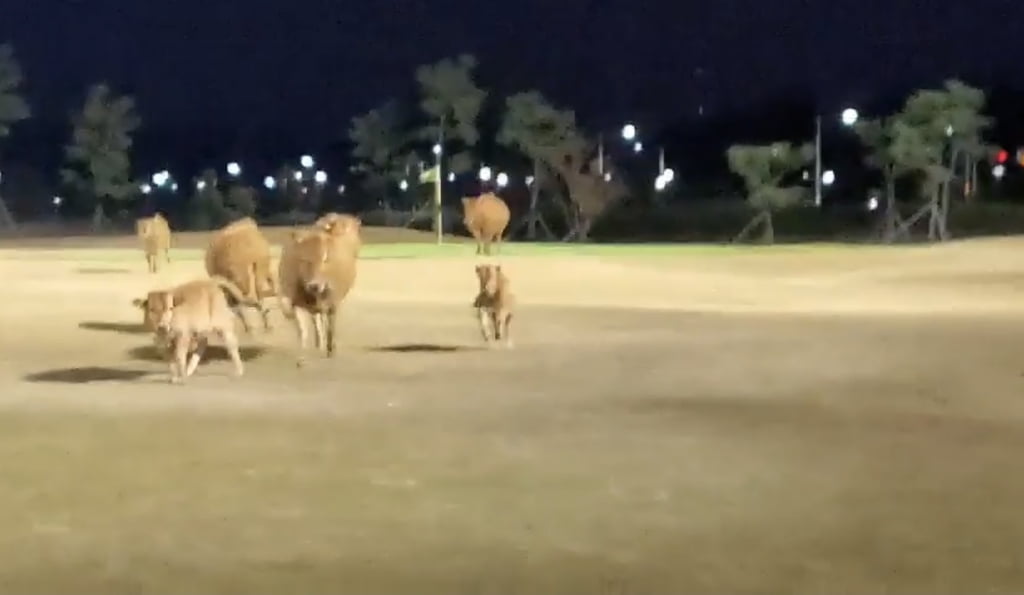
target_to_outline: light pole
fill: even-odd
[[[814,177],[815,183],[815,191],[814,198],[816,207],[820,207],[822,203],[822,118],[819,113],[815,118],[815,173]],[[846,108],[841,112],[840,119],[841,123],[847,127],[853,126],[857,121],[859,117],[858,111],[853,108]]]

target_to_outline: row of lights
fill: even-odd
[[[163,170],[152,175],[149,182],[141,184],[140,189],[144,195],[152,192],[154,188],[169,188],[172,192],[178,190],[178,184],[173,179],[168,170]],[[304,155],[299,159],[303,170],[294,171],[294,179],[300,182],[305,178],[306,174],[304,170],[311,170],[315,165],[315,159],[310,155]],[[225,169],[228,175],[235,179],[242,175],[241,163],[235,162],[229,162]],[[321,186],[327,185],[328,177],[324,170],[316,170],[312,176],[315,183]],[[277,187],[276,177],[267,175],[262,182],[266,189],[272,190]],[[201,191],[206,188],[206,181],[197,179],[196,188]],[[339,192],[343,193],[345,189],[344,184],[339,187]]]

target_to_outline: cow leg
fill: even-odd
[[[510,312],[506,312],[503,317],[504,327],[503,335],[505,339],[505,347],[511,350],[514,346],[513,340],[510,331],[511,321],[514,315]]]
[[[240,356],[238,340],[237,336],[233,330],[229,328],[225,328],[219,332],[225,347],[233,363],[235,370],[235,376],[239,377],[244,374],[244,366]]]
[[[188,363],[187,369],[185,371],[185,376],[188,377],[192,376],[197,368],[206,349],[208,340],[205,336],[199,336],[196,341],[196,349],[192,354]]]
[[[260,312],[263,322],[265,332],[270,333],[272,330],[269,319],[270,309],[264,306],[261,301]]]
[[[309,320],[310,313],[304,309],[300,308],[294,308],[294,315],[299,344],[298,349],[297,366],[302,367],[305,363],[305,351],[309,335],[310,318]]]
[[[174,339],[174,352],[170,366],[171,378],[171,383],[184,383],[185,379],[186,366],[186,362],[191,341],[191,337],[184,334],[178,334]]]
[[[336,307],[332,307],[325,315],[326,320],[324,324],[325,328],[327,356],[329,357],[333,356],[336,350],[337,311]]]
[[[485,308],[478,308],[479,328],[485,343],[489,343],[491,339],[490,332],[488,328],[490,324],[491,319],[489,314]]]
[[[317,312],[312,315],[315,337],[315,346],[318,351],[324,349],[326,345],[325,328],[325,318],[323,312]]]

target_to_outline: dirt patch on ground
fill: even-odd
[[[340,322],[342,352],[300,370],[294,365],[294,332],[275,311],[273,332],[244,336],[247,376],[236,380],[216,350],[186,387],[171,386],[130,301],[149,289],[202,275],[202,262],[175,262],[159,275],[147,275],[142,257],[110,264],[0,257],[4,291],[0,322],[0,578],[11,593],[210,592],[231,593],[365,593],[486,592],[915,593],[1020,592],[1024,587],[1019,545],[1024,539],[1019,455],[1024,445],[1024,365],[1019,354],[1024,312],[1014,280],[1024,277],[1024,265],[994,254],[1018,253],[1024,242],[938,247],[855,252],[662,258],[548,257],[502,259],[522,302],[513,351],[482,349],[470,307],[474,288],[472,245],[462,258],[366,261]],[[98,275],[82,268],[127,269]]]

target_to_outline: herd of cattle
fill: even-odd
[[[244,371],[234,327],[234,318],[240,319],[247,334],[252,330],[240,306],[252,307],[261,313],[265,330],[271,330],[266,299],[277,297],[283,316],[295,323],[299,340],[297,364],[302,367],[312,333],[313,348],[331,357],[336,349],[336,327],[338,310],[355,283],[358,257],[361,247],[361,220],[349,214],[327,213],[310,226],[292,230],[281,251],[277,269],[272,266],[271,246],[252,218],[240,218],[214,233],[204,256],[208,278],[195,280],[170,288],[150,291],[145,298],[132,302],[144,312],[144,325],[169,358],[171,383],[181,383],[195,372],[211,336],[217,336],[224,344],[240,377]],[[481,333],[487,345],[497,345],[500,340],[511,348],[510,326],[514,305],[508,279],[498,264],[478,264],[475,268],[480,289],[472,304],[477,311]],[[462,199],[465,225],[477,242],[477,254],[490,254],[492,243],[499,247],[511,216],[504,200],[491,193]],[[159,213],[136,222],[136,231],[142,243],[150,273],[158,272],[161,261],[170,263],[171,230],[166,219]]]

